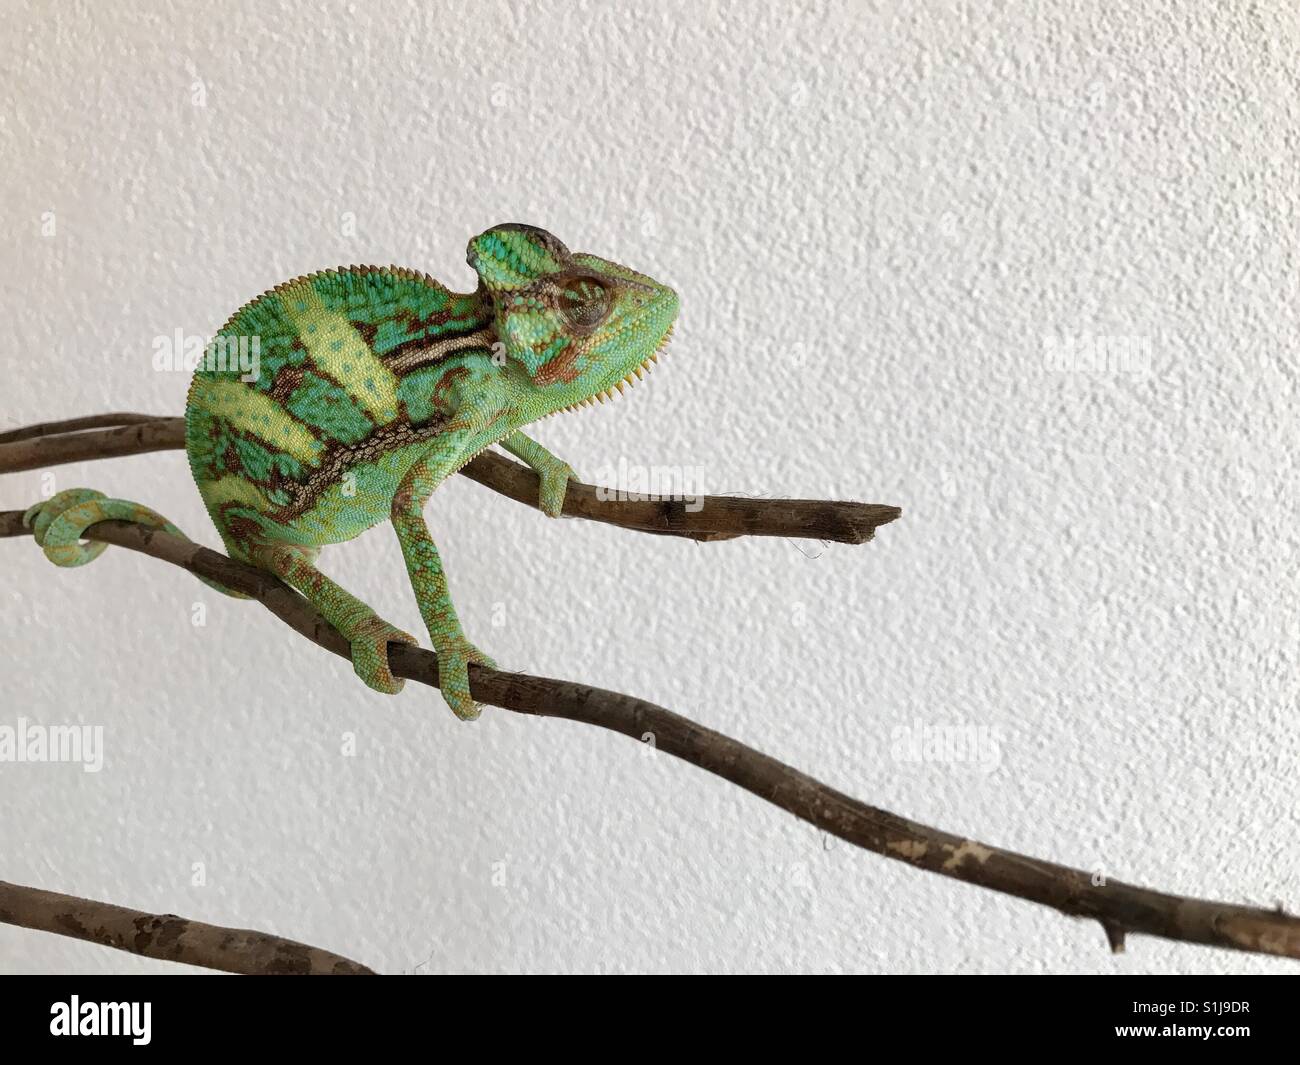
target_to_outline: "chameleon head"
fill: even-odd
[[[567,409],[608,396],[639,377],[667,342],[678,310],[678,297],[672,289],[630,269],[590,254],[572,253],[552,234],[526,224],[506,224],[494,227],[471,240],[467,255],[493,305],[495,331],[506,355],[526,374],[548,412]]]

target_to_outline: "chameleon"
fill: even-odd
[[[592,254],[572,253],[552,234],[534,226],[507,222],[469,240],[466,260],[479,279],[474,292],[455,293],[425,274],[402,267],[353,267],[325,270],[278,285],[238,310],[210,343],[192,378],[184,414],[187,459],[202,500],[230,556],[274,574],[305,597],[349,642],[354,671],[372,690],[395,695],[405,684],[390,668],[388,644],[418,642],[321,572],[316,565],[322,546],[349,541],[379,523],[390,521],[437,661],[441,693],[454,714],[465,721],[478,717],[481,709],[470,693],[468,666],[475,663],[495,669],[494,661],[466,638],[451,597],[442,561],[422,512],[435,487],[493,444],[522,460],[539,475],[539,509],[558,518],[574,470],[521,431],[533,421],[609,398],[645,373],[669,341],[679,308],[676,291],[640,273]],[[23,517],[51,563],[80,566],[101,554],[106,544],[80,541],[85,530],[100,520],[130,520],[180,536],[180,530],[150,508],[89,489],[68,489],[28,509]],[[252,338],[258,355],[256,374],[208,357],[220,340],[228,345]],[[200,577],[223,595],[247,596]]]

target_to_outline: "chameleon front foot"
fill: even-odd
[[[482,706],[474,701],[470,693],[468,671],[468,664],[475,663],[493,669],[497,668],[494,660],[467,640],[461,639],[437,647],[439,686],[444,698],[455,715],[462,720],[473,720],[479,717]]]
[[[569,479],[577,479],[572,467],[517,430],[500,441],[503,449],[521,459],[537,474],[540,482],[539,507],[547,516],[558,517],[561,513]]]
[[[348,634],[350,642],[353,667],[358,676],[371,688],[385,694],[396,694],[404,688],[405,680],[394,675],[391,669],[388,656],[388,646],[390,642],[418,645],[418,641],[412,636],[376,616],[372,616]]]
[[[540,480],[539,505],[543,513],[550,517],[557,517],[561,514],[569,480],[578,478],[571,467],[562,461],[554,459],[554,465],[548,464],[543,468],[537,470]]]

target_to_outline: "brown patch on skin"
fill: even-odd
[[[292,493],[294,483],[291,478],[285,475],[279,467],[275,466],[271,469],[268,481],[259,485],[268,496],[272,493],[282,491]]]
[[[452,310],[453,297],[448,293],[447,304],[440,310],[431,312],[428,316],[421,318],[408,308],[399,309],[393,319],[400,324],[408,334],[412,335],[430,328],[444,326],[453,319]]]
[[[298,388],[305,374],[305,368],[301,365],[286,365],[281,367],[274,377],[271,388],[268,394],[282,406],[286,403],[291,394]]]
[[[347,394],[346,384],[336,375],[326,371],[322,366],[314,365],[301,367],[295,386],[303,380],[308,373]],[[282,411],[300,427],[308,432],[318,441],[325,443],[331,439],[323,428],[289,411],[281,400]],[[373,413],[363,408],[349,396],[348,401],[373,427],[376,423]]]
[[[349,319],[350,324],[362,339],[367,347],[373,352],[374,348],[374,341],[378,332],[378,323],[361,321]]]
[[[540,368],[534,378],[534,383],[540,388],[559,382],[570,383],[580,375],[576,363],[580,353],[577,345],[571,343],[563,352],[550,360]]]
[[[261,527],[255,520],[241,516],[235,516],[227,517],[223,515],[221,525],[230,538],[241,544],[249,544],[255,541],[261,534]]]
[[[431,400],[431,404],[435,409],[446,410],[450,407],[449,394],[457,383],[470,376],[470,372],[467,367],[459,366],[450,369],[441,376],[435,386]]]
[[[408,510],[411,506],[414,500],[413,486],[404,479],[393,496],[390,510],[394,514]]]

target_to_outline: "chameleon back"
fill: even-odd
[[[477,294],[457,295],[422,274],[402,269],[361,267],[318,273],[278,286],[239,310],[216,335],[194,375],[186,405],[186,447],[191,470],[209,512],[230,552],[242,557],[250,543],[277,542],[316,545],[347,540],[387,517],[396,485],[441,426],[430,402],[438,363],[447,351],[476,341],[492,319]]]

